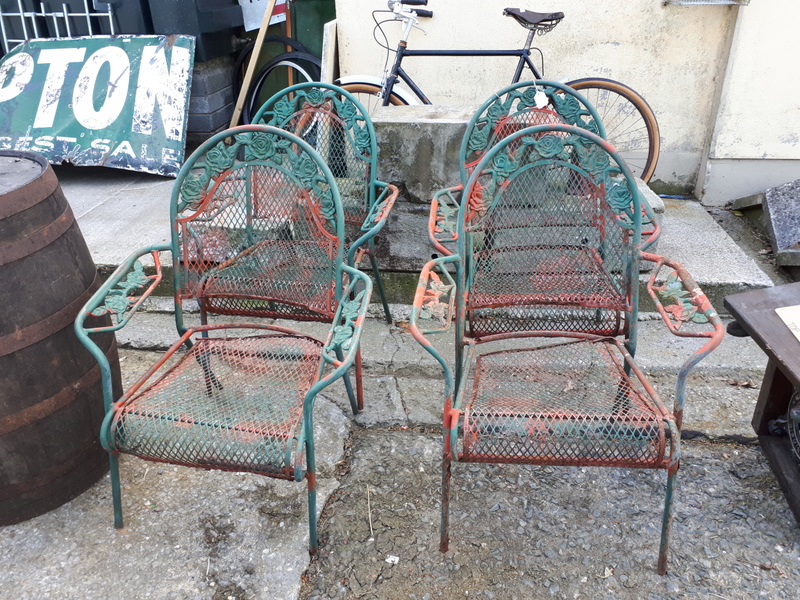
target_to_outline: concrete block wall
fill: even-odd
[[[229,126],[236,99],[233,90],[234,64],[232,56],[225,56],[208,61],[195,63],[192,79],[187,131],[187,153],[214,134]]]
[[[460,145],[468,123],[477,107],[447,106],[422,106],[388,107],[378,108],[373,116],[380,155],[378,174],[380,180],[398,185],[401,192],[385,228],[377,240],[378,261],[383,271],[418,273],[435,250],[426,238],[431,197],[439,190],[460,183],[459,164]],[[664,213],[664,202],[641,181],[639,188],[659,218]]]

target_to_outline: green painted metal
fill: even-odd
[[[360,262],[366,252],[369,256],[375,281],[382,302],[387,323],[391,324],[392,320],[375,255],[374,238],[384,227],[398,194],[397,187],[377,180],[378,148],[374,127],[367,110],[352,94],[333,84],[312,82],[292,86],[271,97],[255,114],[253,122],[267,124],[285,129],[301,137],[319,151],[333,171],[342,194],[345,216],[348,264],[353,267]]]
[[[536,80],[511,85],[495,93],[480,106],[468,124],[459,151],[460,185],[438,191],[432,201],[429,223],[429,239],[440,253],[449,254],[454,251],[457,234],[458,213],[461,200],[461,193],[472,171],[483,155],[502,139],[526,127],[541,125],[551,125],[564,124],[582,128],[605,139],[605,129],[595,108],[578,92],[566,85],[554,81]],[[642,197],[639,203],[643,212],[642,236],[644,249],[651,247],[660,235],[660,230],[651,207]]]
[[[128,453],[150,460],[203,468],[242,471],[298,481],[306,478],[309,491],[310,550],[317,549],[313,407],[319,392],[347,373],[356,360],[372,286],[370,278],[344,263],[343,211],[335,179],[317,152],[297,136],[273,127],[253,125],[230,129],[211,138],[192,155],[178,175],[172,198],[172,243],[145,248],[131,255],[87,303],[74,325],[80,339],[103,366],[105,358],[91,340],[90,334],[124,327],[161,279],[160,254],[170,252],[174,269],[175,311],[179,340],[119,398],[113,398],[107,362],[102,369],[106,415],[100,435],[102,446],[110,452],[115,526],[123,526],[117,454]],[[302,320],[323,320],[332,324],[325,341],[257,318],[287,316]],[[196,298],[202,309],[202,325],[189,327],[183,322],[182,301]],[[112,325],[88,330],[83,323],[87,315],[111,315]],[[145,276],[141,257],[152,255],[156,275]],[[235,315],[251,319],[236,323],[208,319],[212,315]],[[359,408],[351,393],[354,412]]]
[[[42,155],[55,164],[98,165],[175,176],[183,160],[194,51],[194,38],[187,36],[138,36],[124,35],[57,39],[30,40],[13,49],[0,60],[0,148],[32,151]]]
[[[456,228],[458,252],[429,262],[421,274],[410,322],[411,332],[443,367],[445,378],[441,550],[447,551],[449,535],[449,488],[454,462],[633,467],[666,470],[669,474],[658,569],[664,574],[675,477],[680,462],[680,430],[687,372],[720,343],[724,333],[718,315],[682,265],[639,250],[643,213],[638,189],[626,166],[608,142],[585,129],[558,123],[519,129],[486,150],[465,184]],[[637,336],[639,259],[657,263],[647,288],[671,331],[679,335],[705,338],[707,343],[686,361],[679,374],[674,408],[670,412],[634,361]],[[447,330],[454,324],[457,355],[452,368],[426,337]],[[673,271],[661,276],[663,266]]]

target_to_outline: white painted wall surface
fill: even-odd
[[[796,0],[753,0],[749,5],[741,9],[731,50],[731,54],[714,135],[710,149],[710,157],[716,159],[800,159],[800,80],[798,64],[800,60],[800,3]]]
[[[800,4],[795,0],[755,0],[739,10],[719,103],[713,121],[713,131],[698,178],[695,194],[704,204],[721,206],[735,199],[751,195],[800,178],[800,78],[796,76],[798,55],[797,32],[800,27]]]
[[[517,3],[506,0],[431,0],[426,8],[434,12],[434,18],[420,20],[428,35],[414,30],[408,48],[514,48],[523,45],[527,32],[512,19],[501,14],[506,6],[517,6],[540,12],[563,11],[566,18],[551,32],[536,39],[545,56],[545,77],[555,79],[600,76],[618,80],[637,90],[649,102],[660,122],[663,152],[655,178],[692,188],[710,138],[719,85],[722,81],[737,11],[749,9],[719,5],[697,6],[663,6],[660,0],[607,0],[599,3],[582,0],[541,0]],[[471,58],[415,57],[404,60],[404,66],[434,103],[448,105],[477,105],[508,83],[513,73],[514,58]],[[341,75],[364,73],[381,76],[386,54],[373,40],[371,10],[387,8],[384,0],[336,0]],[[398,22],[384,25],[391,47],[395,47],[401,31]]]

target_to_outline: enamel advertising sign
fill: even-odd
[[[79,38],[33,40],[14,48],[0,62],[0,148],[35,152],[44,156],[52,163],[103,166],[175,176],[183,162],[188,109],[194,54],[194,37],[176,36],[99,36]]]

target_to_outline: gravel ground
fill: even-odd
[[[476,465],[455,465],[451,506],[451,545],[448,554],[438,552],[440,461],[440,436],[432,431],[359,429],[353,441],[351,467],[324,512],[321,531],[326,544],[307,572],[301,598],[309,600],[356,598],[428,600],[432,598],[620,598],[797,598],[800,575],[800,532],[758,446],[696,441],[686,442],[677,495],[668,575],[660,578],[655,572],[665,485],[664,472],[601,469]]]
[[[123,456],[122,469],[126,529],[113,530],[108,478],[63,507],[24,523],[0,528],[0,599],[125,600],[144,598],[184,600],[314,600],[346,598],[407,599],[522,598],[796,598],[800,565],[800,531],[753,436],[749,422],[762,374],[761,355],[748,340],[731,342],[691,378],[688,391],[683,464],[679,477],[668,576],[655,574],[664,494],[665,473],[623,470],[479,465],[455,465],[451,509],[451,549],[445,556],[438,551],[441,438],[438,429],[441,411],[441,381],[435,368],[401,329],[370,323],[365,412],[353,419],[341,388],[318,402],[317,439],[323,459],[319,473],[322,548],[317,559],[308,559],[305,486],[256,476],[162,466]],[[664,365],[670,353],[683,354],[685,349],[666,345],[644,366],[668,403],[674,379]],[[123,376],[128,385],[159,354],[130,348],[121,350]],[[153,318],[152,330],[169,331],[170,319]]]

